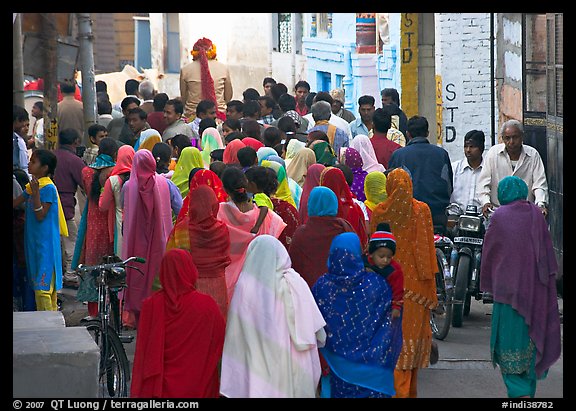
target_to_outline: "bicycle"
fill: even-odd
[[[454,290],[452,272],[449,262],[450,256],[454,247],[451,239],[435,229],[435,234],[434,238],[436,250],[436,257],[438,270],[435,275],[436,287],[438,303],[437,307],[431,311],[431,317],[430,321],[433,335],[437,340],[444,340],[447,336],[452,322],[454,298]]]
[[[130,378],[130,365],[123,344],[133,342],[134,336],[122,334],[122,308],[119,301],[118,294],[121,290],[127,287],[126,280],[126,267],[132,268],[143,274],[139,268],[127,264],[131,262],[145,263],[145,259],[138,257],[131,257],[123,261],[114,255],[103,257],[103,263],[93,266],[87,266],[79,265],[76,270],[77,274],[83,278],[86,273],[95,277],[98,288],[98,315],[81,321],[81,324],[85,326],[94,339],[100,350],[99,373],[99,397],[121,398],[128,397],[128,382]]]

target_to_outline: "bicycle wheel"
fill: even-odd
[[[101,398],[124,398],[128,397],[128,382],[130,374],[129,362],[122,344],[116,333],[109,325],[106,334],[103,333],[102,326],[98,319],[87,322],[86,327],[100,349],[99,378],[99,385],[98,396]]]
[[[452,302],[452,298],[453,290],[450,284],[446,284],[445,274],[445,270],[449,270],[448,262],[441,250],[436,249],[436,255],[438,267],[438,271],[436,274],[436,284],[438,305],[435,309],[431,310],[431,324],[434,337],[439,340],[445,339],[448,334],[452,320],[452,311],[453,307]]]
[[[461,255],[458,261],[456,273],[455,288],[454,299],[459,302],[454,304],[452,324],[455,327],[461,327],[463,322],[464,312],[464,306],[466,302],[468,283],[468,274],[470,269],[471,261],[470,257],[467,255]]]

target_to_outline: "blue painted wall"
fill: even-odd
[[[358,116],[358,108],[357,101],[360,96],[366,94],[374,95],[376,102],[376,107],[380,107],[380,90],[386,87],[395,87],[401,94],[400,83],[400,67],[398,59],[398,51],[400,47],[400,13],[390,13],[390,45],[383,45],[383,53],[379,55],[356,53],[356,13],[332,13],[332,38],[303,37],[303,53],[307,58],[307,80],[311,87],[311,91],[329,91],[334,88],[344,88],[346,97],[345,107]]]

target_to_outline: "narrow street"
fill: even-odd
[[[486,304],[473,300],[469,317],[465,317],[462,327],[458,328],[451,327],[448,335],[444,341],[436,340],[439,347],[439,362],[419,372],[418,392],[420,398],[454,399],[459,398],[507,398],[506,390],[499,370],[494,368],[490,360],[489,346],[490,342],[490,325],[492,308],[492,304]],[[563,376],[563,354],[559,360],[550,368],[547,378],[538,382],[536,394],[536,398],[546,398],[551,399],[564,397]],[[64,300],[63,312],[67,326],[78,326],[81,319],[87,315],[87,306],[75,300],[76,291],[65,287],[62,291]],[[136,344],[136,339],[132,343],[124,344],[128,358],[132,366]],[[559,310],[563,311],[563,300],[559,299]],[[136,335],[136,331],[127,331],[128,334]]]

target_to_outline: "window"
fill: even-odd
[[[165,65],[167,73],[179,73],[180,69],[180,63],[179,18],[179,13],[165,13],[166,41]]]
[[[301,13],[278,13],[273,15],[272,25],[273,31],[272,35],[273,41],[273,50],[282,53],[292,53],[294,49],[295,54],[301,54],[302,47],[303,27],[302,20],[303,18]]]

